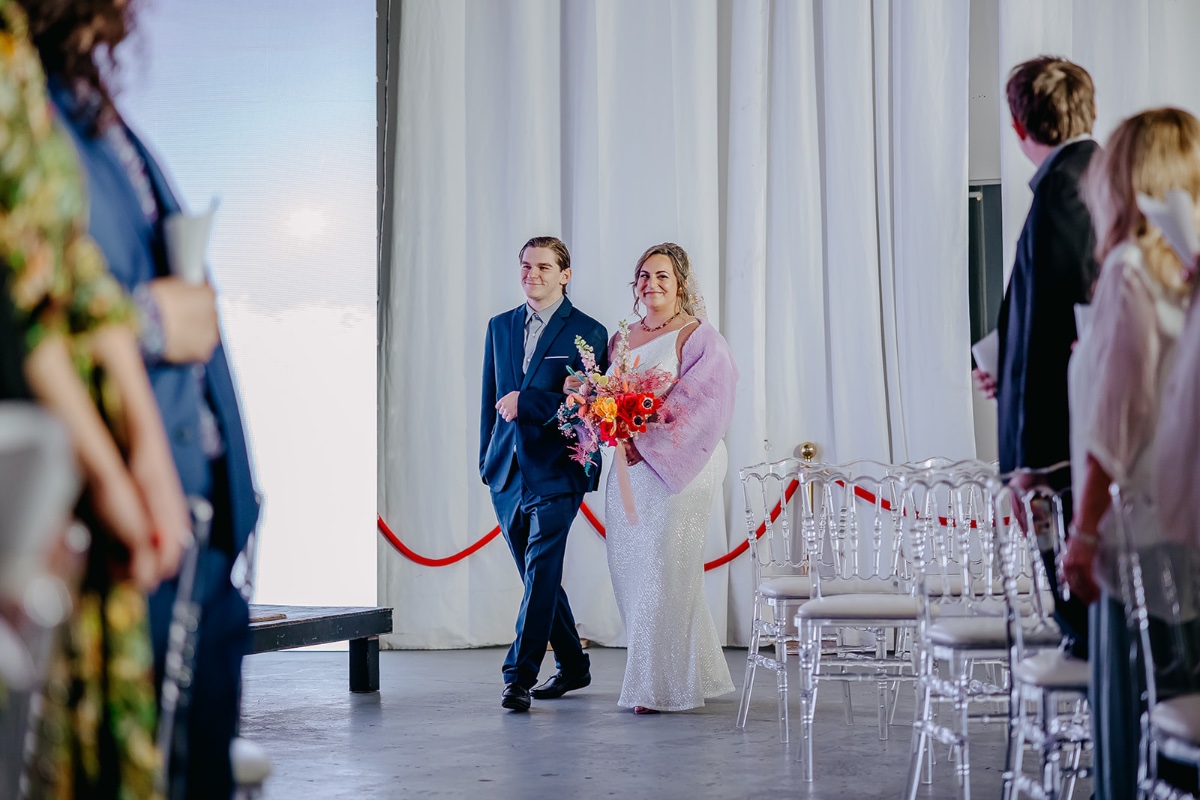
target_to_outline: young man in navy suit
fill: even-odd
[[[561,583],[567,535],[585,494],[598,486],[600,469],[598,458],[588,473],[568,455],[570,442],[553,421],[563,399],[567,367],[583,369],[575,338],[580,336],[594,349],[600,369],[606,368],[607,331],[602,325],[575,308],[565,295],[571,275],[570,256],[565,244],[555,237],[534,237],[520,249],[520,275],[526,303],[494,317],[488,322],[484,359],[481,408],[480,471],[484,483],[489,486],[496,515],[525,586],[516,624],[516,637],[504,661],[502,707],[516,711],[528,711],[532,697],[549,700],[590,684],[590,661],[582,649],[569,603]],[[558,672],[542,685],[534,689],[548,642],[553,646]]]
[[[1070,460],[1067,366],[1077,334],[1073,306],[1088,302],[1097,273],[1092,222],[1081,192],[1081,179],[1099,145],[1090,137],[1095,114],[1094,87],[1090,75],[1080,66],[1059,57],[1041,56],[1014,66],[1006,87],[1013,128],[1023,153],[1038,168],[1030,183],[1034,197],[1017,245],[1015,262],[999,316],[999,375],[992,376],[976,371],[981,390],[997,399],[1000,472],[1051,467]],[[1055,615],[1075,655],[1087,658],[1087,608],[1076,598],[1064,599],[1059,591],[1052,550],[1043,554],[1055,600]],[[1072,485],[1069,466],[1051,474],[1047,481],[1055,491],[1064,491]],[[1072,507],[1069,496],[1064,503],[1065,521],[1070,522]]]

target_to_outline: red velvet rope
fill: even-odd
[[[390,528],[381,517],[377,518],[379,531],[384,537],[399,553],[415,563],[429,567],[438,567],[450,565],[464,559],[479,550],[500,534],[500,527],[496,526],[490,532],[470,546],[448,557],[435,559],[423,556],[408,548]],[[705,564],[704,571],[710,571],[730,562],[748,550],[750,544],[746,539],[728,553]],[[606,538],[606,528],[585,502],[581,507],[581,512],[585,518],[602,538]],[[776,504],[771,513],[771,521],[775,520],[781,512],[783,504],[790,500],[799,484],[793,479],[786,490],[784,500]],[[760,538],[765,533],[767,523],[763,522],[756,530],[755,537]]]
[[[499,535],[501,531],[498,525],[472,545],[450,556],[436,559],[423,556],[408,548],[391,530],[382,518],[378,516],[378,529],[387,541],[402,555],[415,563],[429,567],[447,566],[462,560],[476,552]],[[729,552],[705,564],[704,570],[709,571],[729,563],[747,551],[749,547],[749,540],[744,540]],[[882,510],[891,511],[893,505],[885,498],[881,499],[859,486],[854,486],[854,495],[873,505],[878,501]],[[602,539],[606,537],[606,528],[587,504],[582,503],[581,513]],[[783,504],[790,501],[798,486],[798,481],[793,480],[786,489],[784,500],[776,504],[770,515],[771,522],[776,520],[781,512]],[[764,520],[755,531],[755,538],[762,538],[768,525]],[[940,524],[949,525],[948,518],[939,517]],[[970,527],[977,527],[976,522],[971,520]]]
[[[437,567],[446,566],[457,562],[473,554],[499,535],[501,530],[498,524],[487,534],[465,549],[445,558],[434,559],[419,555],[407,547],[391,530],[382,518],[378,517],[378,529],[387,541],[404,556],[415,563],[429,567]]]

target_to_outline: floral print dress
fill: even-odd
[[[69,139],[56,127],[38,54],[30,42],[25,12],[12,0],[0,0],[0,265],[26,353],[50,337],[65,337],[78,372],[107,419],[116,419],[119,400],[105,382],[90,353],[92,334],[105,325],[130,323],[133,308],[117,282],[109,274],[102,254],[86,233],[87,200],[77,158]],[[112,579],[106,564],[116,542],[92,521],[92,561],[71,617],[57,637],[41,705],[37,748],[29,768],[29,796],[36,798],[104,797],[125,800],[157,797],[155,786],[161,763],[154,736],[156,717],[152,661],[145,597],[132,584]]]

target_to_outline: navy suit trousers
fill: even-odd
[[[223,463],[219,460],[212,463],[214,480],[209,498],[213,506],[213,518],[209,544],[202,552],[196,575],[195,593],[201,604],[199,627],[197,633],[193,683],[187,716],[186,797],[190,800],[223,800],[232,796],[234,785],[229,749],[239,724],[242,660],[250,644],[248,603],[229,580],[235,557],[228,480]],[[149,598],[151,633],[157,676],[163,676],[170,623],[178,586],[178,578],[163,583]],[[178,764],[172,764],[172,772],[178,772]]]
[[[518,469],[514,468],[501,488],[492,488],[492,499],[498,520],[524,583],[524,593],[516,624],[516,637],[508,652],[503,668],[504,680],[528,688],[535,686],[548,641],[553,647],[558,668],[567,675],[587,673],[590,665],[588,656],[583,652],[567,597],[561,585],[567,537],[572,523],[582,503],[584,492],[558,494],[544,497],[532,493],[525,484]]]

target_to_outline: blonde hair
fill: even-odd
[[[1177,294],[1185,293],[1185,266],[1169,247],[1156,227],[1150,226],[1138,207],[1136,199],[1139,193],[1162,200],[1170,190],[1181,189],[1187,192],[1195,204],[1200,198],[1200,120],[1182,109],[1168,107],[1144,111],[1121,122],[1111,135],[1104,149],[1093,158],[1085,178],[1085,192],[1096,230],[1096,259],[1101,265],[1112,250],[1125,241],[1133,241],[1142,251],[1147,272],[1168,290]]]
[[[690,316],[695,316],[695,309],[692,302],[692,297],[687,288],[692,275],[692,268],[689,256],[685,250],[676,243],[666,242],[648,248],[637,261],[634,272],[634,280],[630,283],[634,293],[634,311],[638,314],[638,300],[636,287],[638,274],[648,259],[655,255],[664,255],[671,261],[678,286],[677,296],[682,312]]]

